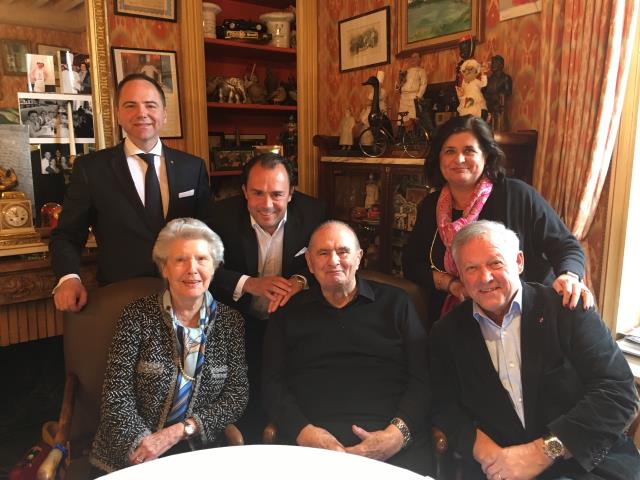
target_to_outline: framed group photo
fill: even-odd
[[[344,72],[390,63],[390,7],[386,6],[379,9],[339,21],[339,38],[340,72]]]
[[[455,46],[463,35],[471,35],[479,42],[483,41],[484,29],[484,22],[485,0],[441,0],[437,2],[419,2],[407,0],[400,0],[396,1],[397,33],[398,37],[397,46],[399,55],[408,54],[414,51],[432,51]]]
[[[126,76],[133,73],[141,73],[157,81],[162,88],[166,98],[167,121],[159,135],[164,138],[182,138],[180,106],[176,52],[168,51],[112,47],[114,67],[116,85]]]

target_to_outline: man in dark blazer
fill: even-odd
[[[434,395],[434,423],[443,429],[453,450],[463,457],[464,479],[597,479],[640,479],[640,458],[632,440],[624,434],[639,409],[633,376],[624,357],[594,309],[584,310],[580,304],[574,309],[563,308],[561,298],[550,287],[520,282],[519,276],[525,262],[514,233],[497,222],[479,221],[466,226],[457,233],[451,250],[470,298],[434,325],[431,338],[431,370]]]
[[[214,203],[209,226],[221,237],[225,247],[224,264],[216,270],[211,288],[215,298],[238,309],[245,318],[246,351],[250,386],[250,398],[245,421],[240,422],[250,440],[257,440],[258,431],[265,427],[259,401],[262,355],[262,346],[268,314],[287,302],[290,297],[305,288],[311,279],[304,256],[309,239],[315,228],[325,220],[325,206],[323,202],[294,190],[291,164],[279,155],[268,153],[259,155],[246,164],[243,171],[242,186],[243,194]]]
[[[80,279],[80,255],[91,227],[98,245],[98,268],[97,277],[100,284],[106,284],[132,277],[158,275],[150,255],[159,231],[167,221],[180,217],[193,217],[207,221],[210,207],[209,177],[204,163],[201,159],[166,146],[159,140],[160,130],[166,122],[166,101],[162,89],[156,82],[141,74],[132,74],[121,81],[116,91],[117,119],[126,134],[126,140],[119,145],[77,158],[58,224],[52,232],[50,246],[53,267],[58,283],[54,291],[54,299],[57,309],[64,311],[79,311],[86,303],[87,293]]]

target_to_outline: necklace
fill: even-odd
[[[436,229],[435,233],[432,240],[430,249],[429,254],[430,266],[431,270],[434,270],[438,272],[446,274],[447,273],[446,271],[442,270],[435,265],[432,257],[433,249],[435,243],[436,237],[438,234],[438,230]]]
[[[196,378],[191,376],[186,373],[184,369],[182,364],[183,362],[183,360],[179,360],[178,363],[178,367],[181,374],[181,375],[189,381],[193,382],[197,379]]]

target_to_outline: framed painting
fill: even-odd
[[[176,0],[115,0],[114,5],[115,15],[125,15],[176,22]]]
[[[160,133],[163,138],[182,138],[180,106],[176,52],[144,49],[124,48],[118,48],[112,47],[115,81],[117,85],[126,76],[133,73],[141,73],[153,79],[160,84],[165,95],[166,102],[167,120]]]
[[[0,39],[0,54],[2,66],[2,71],[4,75],[9,75],[13,76],[26,74],[28,70],[26,56],[29,51],[29,44],[27,41],[14,39]]]
[[[499,0],[500,14],[500,20],[502,21],[530,14],[542,12],[542,0]]]
[[[432,2],[424,0],[397,0],[397,15],[398,55],[407,55],[415,51],[432,51],[455,46],[463,35],[471,35],[479,42],[483,41],[484,30],[485,0],[441,0],[437,2]]]
[[[390,7],[387,6],[379,9],[339,21],[339,36],[340,72],[344,72],[390,63]]]
[[[253,157],[254,153],[253,149],[239,147],[241,148],[226,148],[214,149],[213,154],[213,166],[216,171],[231,170],[241,170],[244,165]]]

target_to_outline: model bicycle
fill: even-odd
[[[429,143],[429,136],[422,124],[415,118],[411,126],[405,126],[404,117],[408,116],[408,112],[398,112],[397,128],[395,136],[382,122],[370,122],[370,126],[361,133],[358,139],[359,146],[364,155],[371,157],[379,157],[386,151],[389,146],[394,146],[401,147],[411,158],[424,158],[426,154]]]

